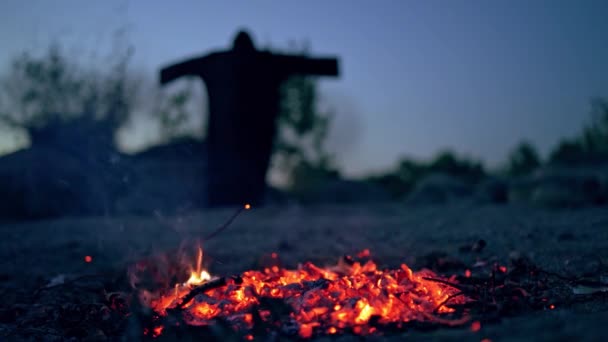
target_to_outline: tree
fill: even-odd
[[[591,101],[591,122],[583,130],[581,138],[581,142],[586,151],[606,155],[608,155],[608,99],[596,98]]]
[[[66,56],[59,45],[53,43],[44,56],[37,57],[25,52],[14,58],[9,73],[2,81],[2,96],[0,120],[7,124],[29,130],[41,127],[55,121],[66,121],[83,116],[87,116],[94,120],[106,121],[113,128],[120,126],[127,118],[134,99],[135,82],[127,76],[127,66],[132,52],[131,48],[118,56],[110,67],[110,72],[101,73],[91,69],[85,69]]]
[[[541,165],[541,161],[539,155],[534,146],[527,142],[520,142],[510,153],[508,158],[507,173],[513,176],[519,176],[529,174]]]
[[[43,56],[34,56],[28,53],[23,53],[13,59],[9,72],[2,80],[0,91],[0,122],[6,126],[27,130],[34,145],[38,137],[44,137],[50,134],[49,130],[54,130],[65,127],[65,123],[78,121],[82,126],[95,127],[99,136],[110,136],[110,144],[113,144],[113,133],[126,121],[135,102],[136,82],[128,76],[127,69],[132,49],[127,49],[121,53],[116,53],[109,71],[102,72],[79,65],[75,60],[67,57],[58,44],[52,44]]]
[[[156,107],[152,114],[159,120],[160,130],[160,140],[166,143],[177,139],[183,137],[185,129],[184,127],[188,122],[192,114],[189,106],[195,97],[193,90],[193,82],[188,82],[186,86],[171,93],[168,92],[156,98],[157,102]]]
[[[402,158],[395,169],[381,174],[368,177],[367,180],[383,187],[388,193],[391,198],[396,200],[403,198],[403,196],[411,191],[415,185],[427,171],[425,164],[409,158]]]
[[[587,164],[608,161],[608,100],[600,98],[596,98],[591,101],[591,121],[586,125],[578,136],[572,139],[562,141],[550,154],[549,159],[549,163],[570,165]]]
[[[485,172],[481,163],[465,158],[459,158],[451,151],[442,151],[428,164],[427,171],[429,173],[442,173],[457,177],[468,182],[476,182],[480,180],[485,176]]]
[[[339,173],[334,164],[332,158],[326,150],[325,145],[332,117],[330,111],[321,111],[319,107],[319,96],[317,80],[313,77],[307,76],[294,76],[287,80],[281,88],[281,107],[278,119],[273,159],[274,166],[288,176],[288,184],[292,189],[307,187],[315,182],[339,177]],[[305,55],[307,49],[303,49]]]

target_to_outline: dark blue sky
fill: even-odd
[[[246,27],[252,32],[258,46],[286,46],[290,40],[310,40],[313,53],[340,55],[342,76],[339,80],[322,80],[321,85],[327,101],[337,108],[336,122],[330,143],[333,149],[340,151],[340,163],[350,174],[387,168],[401,155],[428,157],[445,147],[482,159],[492,165],[504,159],[509,148],[522,139],[533,141],[544,153],[561,138],[576,134],[588,118],[589,98],[608,94],[608,0],[535,1],[239,1],[184,1],[166,2],[146,1],[3,1],[0,5],[0,65],[5,65],[11,56],[25,49],[46,47],[53,38],[85,49],[102,45],[116,28],[127,27],[129,39],[136,49],[134,64],[152,76],[160,65],[212,49],[227,47],[237,28]],[[132,143],[145,134],[140,129],[128,135]]]

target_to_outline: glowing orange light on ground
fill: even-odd
[[[254,321],[251,311],[260,305],[260,297],[280,299],[293,310],[291,318],[296,322],[300,338],[309,338],[320,333],[333,334],[348,331],[363,335],[373,334],[378,329],[368,324],[372,318],[381,324],[405,324],[411,321],[431,322],[438,315],[454,312],[447,304],[465,303],[464,296],[453,296],[458,292],[454,287],[427,278],[439,278],[436,274],[428,270],[414,272],[403,263],[398,269],[380,270],[370,259],[365,262],[341,261],[336,266],[323,268],[308,262],[293,270],[285,269],[275,265],[261,271],[249,270],[236,277],[226,278],[225,284],[205,291],[204,296],[185,299],[191,290],[213,280],[201,267],[202,253],[199,249],[192,274],[201,275],[193,282],[182,283],[156,292],[141,291],[146,297],[145,303],[161,317],[167,315],[167,309],[179,308],[188,314],[183,315],[186,324],[199,326],[211,324],[215,318],[230,317],[230,321],[242,329],[252,329]],[[271,320],[270,316],[260,311],[258,319]],[[479,331],[480,323],[474,322],[470,330]],[[361,256],[369,256],[369,251],[363,251]],[[275,252],[271,257],[279,259]],[[456,281],[452,278],[443,280]]]
[[[481,323],[479,321],[476,321],[472,322],[470,329],[473,332],[478,332],[481,328]]]
[[[163,326],[158,326],[153,328],[153,335],[151,336],[156,337],[157,337],[161,335],[163,330]]]

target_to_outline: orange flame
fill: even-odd
[[[211,279],[211,275],[207,271],[202,269],[202,264],[203,254],[202,249],[199,245],[197,253],[197,257],[196,268],[191,271],[190,278],[186,282],[187,285],[199,285]]]

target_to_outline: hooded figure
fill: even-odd
[[[266,186],[266,175],[272,151],[280,102],[280,86],[290,75],[317,75],[338,76],[338,63],[336,58],[309,58],[305,56],[275,54],[267,51],[257,51],[248,33],[242,31],[237,34],[231,50],[211,53],[202,57],[194,58],[162,69],[160,75],[161,84],[165,84],[179,77],[188,75],[199,76],[205,83],[208,92],[209,112],[207,139],[207,196],[207,206],[241,205],[245,203],[261,204]]]

